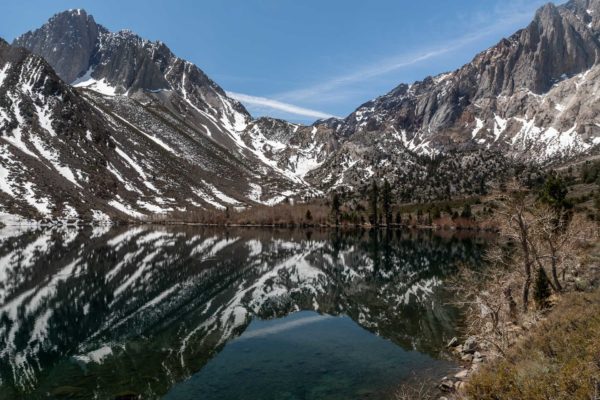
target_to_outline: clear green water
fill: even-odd
[[[353,320],[345,316],[332,317],[320,315],[311,311],[301,311],[280,319],[267,321],[255,320],[241,336],[231,342],[199,372],[186,381],[175,385],[164,399],[191,399],[199,397],[206,400],[245,399],[356,399],[380,398],[382,389],[390,388],[415,374],[435,376],[454,367],[451,363],[434,359],[417,351],[408,351],[381,337],[375,335],[356,324]]]
[[[444,281],[454,273],[457,262],[478,266],[485,239],[472,237],[439,236],[429,232],[365,232],[299,231],[255,229],[222,229],[144,226],[107,229],[56,228],[21,231],[10,228],[0,229],[0,399],[118,399],[387,399],[400,383],[440,377],[455,369],[453,363],[444,360],[444,343],[460,331],[460,315],[444,288]]]

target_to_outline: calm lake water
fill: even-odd
[[[399,383],[441,377],[457,368],[444,354],[445,342],[460,332],[460,314],[443,284],[460,262],[478,267],[486,240],[474,237],[440,236],[431,232],[353,232],[187,227],[141,227],[106,228],[0,229],[0,399],[66,398],[71,399],[272,399],[388,399]]]

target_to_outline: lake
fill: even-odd
[[[394,390],[402,383],[438,379],[458,368],[446,353],[445,342],[461,333],[461,315],[444,283],[461,263],[478,267],[487,239],[474,236],[424,231],[354,231],[235,228],[135,226],[131,227],[66,227],[31,229],[8,227],[0,229],[0,399],[66,398],[71,399],[290,399],[393,399]]]

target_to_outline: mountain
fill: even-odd
[[[573,0],[562,6],[548,4],[538,10],[529,26],[478,55],[469,63],[455,71],[428,78],[410,85],[402,84],[387,94],[364,104],[337,125],[335,131],[344,143],[330,159],[335,161],[312,172],[314,182],[332,182],[332,186],[352,185],[358,176],[370,167],[380,171],[383,164],[399,165],[403,168],[389,168],[390,179],[406,170],[402,162],[414,164],[414,157],[404,154],[437,155],[444,159],[457,150],[471,154],[483,151],[499,162],[502,158],[545,164],[588,153],[597,152],[600,144],[600,110],[598,99],[600,44],[600,0]],[[347,167],[335,169],[336,165],[355,166],[356,171],[349,171]],[[400,153],[400,163],[393,158]],[[464,158],[460,157],[457,164],[463,164]],[[469,172],[460,169],[461,174]]]
[[[74,216],[75,208],[88,208],[92,213],[100,199],[108,197],[116,184],[106,172],[107,159],[114,150],[114,145],[102,115],[77,94],[74,89],[63,83],[44,60],[22,49],[12,47],[0,40],[0,127],[2,134],[0,138],[0,186],[0,200],[5,212],[18,215],[49,215],[57,203],[61,203],[60,209],[55,209],[56,214],[68,218]],[[84,197],[91,200],[84,205]]]
[[[3,150],[0,200],[3,213],[35,219],[48,218],[78,219],[139,218],[175,210],[192,212],[211,208],[242,207],[260,203],[272,204],[292,195],[304,196],[318,193],[299,177],[277,166],[262,153],[248,146],[241,136],[252,118],[240,103],[227,97],[222,89],[194,65],[174,56],[164,44],[146,41],[127,31],[110,33],[80,9],[57,14],[41,28],[16,39],[13,46],[2,43],[0,88],[3,126],[0,141]],[[61,101],[65,96],[77,106]]]
[[[3,173],[0,177],[0,212],[28,217],[145,218],[174,210],[193,212],[212,208],[239,207],[277,203],[288,197],[318,196],[335,189],[361,192],[372,179],[389,179],[403,201],[426,201],[488,191],[521,167],[531,164],[543,167],[597,152],[600,146],[600,120],[597,100],[600,50],[600,0],[573,0],[561,6],[548,4],[540,8],[530,25],[485,51],[458,70],[401,86],[361,106],[344,119],[320,120],[309,127],[271,118],[253,119],[248,112],[196,66],[175,56],[164,43],[147,41],[129,31],[109,32],[83,10],[69,10],[56,15],[40,28],[16,39],[12,46],[2,43],[1,70],[0,88],[1,136]],[[60,102],[65,92],[72,103]]]
[[[529,26],[478,55],[469,63],[455,71],[424,79],[411,85],[401,84],[389,93],[362,105],[343,120],[318,121],[311,129],[315,138],[304,147],[304,159],[312,155],[314,168],[304,178],[324,192],[337,188],[363,189],[373,177],[386,178],[399,186],[402,199],[427,201],[450,196],[484,192],[510,173],[511,166],[522,164],[550,165],[586,154],[597,153],[600,146],[600,110],[598,99],[600,44],[600,0],[573,0],[558,7],[550,3],[539,9]],[[279,137],[288,137],[291,143],[307,133],[291,124],[278,124]],[[266,132],[272,129],[273,122],[267,118],[254,122],[253,130]],[[290,152],[286,149],[279,153],[283,164]]]

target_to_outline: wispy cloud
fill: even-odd
[[[370,84],[380,79],[389,80],[387,76],[395,72],[410,68],[465,49],[469,46],[490,38],[498,38],[516,28],[525,26],[531,19],[534,11],[548,0],[506,0],[495,7],[488,13],[474,13],[459,15],[459,24],[472,27],[470,32],[462,36],[450,39],[444,42],[431,45],[427,48],[411,53],[405,53],[379,60],[315,84],[269,96],[269,98],[253,96],[234,92],[227,92],[230,96],[266,114],[273,110],[277,111],[312,118],[328,118],[334,116],[325,112],[297,106],[289,103],[335,104],[341,101],[346,101],[350,98],[358,98],[364,95]]]
[[[273,110],[283,111],[283,112],[296,115],[319,119],[324,119],[331,118],[336,116],[316,110],[300,107],[295,105],[272,99],[233,92],[227,92],[228,96],[238,100],[244,104],[262,107]]]
[[[430,49],[410,54],[404,54],[378,61],[370,65],[365,66],[345,75],[338,76],[315,85],[282,93],[272,97],[286,101],[301,101],[311,99],[317,99],[321,97],[330,95],[332,91],[362,83],[392,72],[443,56],[459,50],[473,43],[504,31],[509,28],[525,23],[530,20],[534,10],[546,0],[537,0],[525,5],[521,1],[517,0],[507,5],[505,9],[495,10],[492,14],[485,17],[477,15],[477,22],[472,25],[481,27],[465,35],[431,47]]]

